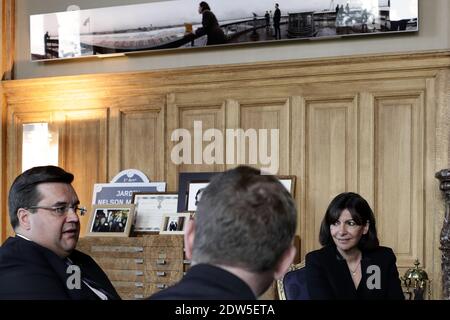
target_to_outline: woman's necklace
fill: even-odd
[[[353,270],[350,268],[350,264],[348,263],[347,263],[352,276],[355,277],[357,273],[359,267],[361,263],[361,259],[362,259],[361,253],[359,253],[358,262],[356,266]]]
[[[358,263],[353,271],[352,269],[351,272],[352,276],[356,276],[357,271],[359,266],[360,266],[361,260],[360,258],[358,262]]]

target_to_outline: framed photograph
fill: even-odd
[[[277,176],[277,177],[279,180],[285,187],[290,193],[293,198],[295,195],[296,176],[292,175],[288,175],[286,176]]]
[[[198,202],[200,201],[201,195],[204,190],[208,185],[210,181],[207,181],[203,182],[190,182],[188,187],[187,206],[187,211],[190,212],[194,212],[196,211]]]
[[[134,214],[135,218],[134,227],[134,231],[141,232],[160,232],[163,216],[177,211],[178,199],[178,193],[134,193],[132,202],[135,206]]]
[[[197,201],[199,200],[200,192],[198,195],[199,190],[207,186],[207,185],[214,175],[218,174],[220,172],[183,172],[179,174],[179,180],[178,203],[178,207],[177,212],[196,211],[196,202],[195,198],[197,195]],[[191,198],[189,200],[189,194]]]
[[[275,42],[298,41],[312,39],[331,39],[350,36],[365,36],[405,32],[418,32],[419,14],[418,0],[321,0],[309,1],[287,0],[207,0],[207,6],[198,7],[200,1],[184,0],[160,0],[146,3],[30,15],[30,54],[33,61],[112,55],[123,55],[135,52],[163,50],[188,50],[192,48],[212,46],[223,46]]]
[[[186,213],[177,213],[167,214],[163,215],[160,234],[169,234],[173,235],[178,234],[184,234],[185,230],[186,224],[190,218],[190,213],[188,212],[184,212]]]
[[[97,205],[93,206],[93,210],[89,220],[88,229],[86,236],[128,237],[133,223],[134,205]]]

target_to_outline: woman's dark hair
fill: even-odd
[[[200,2],[199,6],[203,9],[201,10],[202,12],[206,10],[211,10],[207,2],[201,1],[203,2]]]
[[[332,200],[328,207],[321,224],[319,238],[320,243],[324,246],[329,245],[335,246],[330,230],[330,225],[334,224],[339,218],[343,210],[347,209],[350,213],[357,225],[365,225],[368,221],[369,225],[369,230],[360,240],[358,246],[361,250],[370,250],[379,246],[379,241],[377,235],[375,219],[373,212],[366,200],[358,194],[350,192],[346,192],[338,195]]]

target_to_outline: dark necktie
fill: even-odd
[[[89,278],[82,276],[81,279],[83,282],[92,288],[93,288],[97,290],[106,296],[108,300],[115,300],[115,296],[114,298],[109,292],[104,289],[97,283]],[[83,272],[82,273],[83,275]]]
[[[85,276],[84,272],[83,272],[79,266],[81,273],[81,281],[89,287],[92,287],[88,289],[91,290],[98,298],[102,297],[98,296],[96,292],[91,289],[92,288],[100,292],[106,296],[108,300],[115,300],[116,298],[110,294],[107,290],[103,289],[102,286],[93,280]],[[64,259],[66,266],[76,265],[76,264],[72,262],[69,258]]]

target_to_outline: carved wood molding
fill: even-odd
[[[440,190],[444,193],[445,209],[445,214],[440,236],[440,240],[442,255],[442,260],[441,264],[442,270],[442,288],[443,290],[442,295],[445,300],[450,300],[450,169],[445,169],[436,173],[435,177],[440,181]]]
[[[2,7],[1,11],[2,19],[2,39],[1,62],[1,78],[4,80],[9,80],[13,78],[14,51],[15,45],[15,0],[2,0]],[[5,213],[0,216],[0,241],[4,239],[6,235],[6,184],[6,115],[7,101],[6,101],[3,88],[0,88],[0,169],[0,211]]]
[[[8,104],[30,103],[37,100],[54,101],[65,101],[76,98],[95,99],[107,99],[114,97],[152,95],[166,94],[172,92],[187,92],[193,90],[205,90],[242,88],[243,82],[247,88],[322,83],[330,82],[337,83],[346,81],[365,80],[379,81],[400,78],[409,78],[413,79],[434,77],[440,69],[450,68],[450,51],[432,51],[434,52],[404,54],[360,56],[336,58],[245,64],[186,68],[171,70],[100,74],[43,78],[8,81],[2,81]]]
[[[9,80],[13,79],[14,54],[15,52],[15,0],[2,0],[2,80]]]

